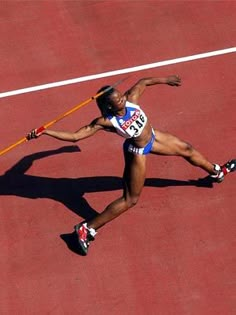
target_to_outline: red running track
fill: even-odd
[[[145,314],[172,315],[232,315],[236,313],[235,256],[235,175],[231,175],[221,185],[205,186],[198,180],[206,174],[177,158],[149,156],[146,185],[138,205],[102,229],[91,247],[87,257],[78,256],[73,250],[71,239],[74,224],[102,210],[111,201],[121,195],[121,177],[123,165],[122,139],[111,134],[101,134],[73,146],[46,137],[19,146],[1,157],[0,198],[1,227],[0,244],[1,248],[0,265],[1,274],[0,314],[84,314],[141,315]],[[1,92],[161,61],[235,46],[236,30],[236,6],[234,1],[165,1],[30,1],[1,1],[0,52]],[[145,76],[162,76],[178,72],[184,84],[178,89],[163,86],[150,88],[143,97],[142,104],[156,128],[167,130],[192,143],[212,161],[221,163],[235,156],[235,53],[168,66],[133,73],[119,88],[124,91],[139,78]],[[24,136],[31,129],[49,121],[94,94],[101,85],[114,83],[119,77],[112,77],[0,99],[2,144],[2,149]],[[54,128],[75,130],[98,115],[96,105],[92,103],[57,124]]]

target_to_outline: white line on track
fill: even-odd
[[[88,81],[96,79],[108,77],[123,74],[154,68],[160,67],[173,64],[201,59],[226,54],[232,53],[236,52],[236,46],[231,48],[223,49],[194,55],[172,59],[164,61],[157,62],[144,65],[138,66],[117,70],[91,75],[85,76],[67,80],[51,83],[25,88],[0,93],[0,98],[2,98],[17,95],[47,89],[62,86]]]

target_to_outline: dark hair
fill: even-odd
[[[111,109],[110,106],[111,104],[110,97],[113,93],[115,91],[114,88],[108,85],[106,86],[104,86],[97,91],[97,94],[106,90],[108,90],[107,91],[96,99],[96,102],[100,110],[103,117],[105,117],[113,114]]]

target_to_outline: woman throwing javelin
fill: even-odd
[[[90,242],[94,239],[97,230],[107,223],[114,219],[133,206],[137,203],[145,182],[146,168],[146,156],[150,153],[158,155],[178,156],[182,157],[191,164],[204,170],[209,174],[214,181],[221,182],[226,174],[236,169],[236,160],[232,160],[221,166],[210,162],[199,152],[189,144],[170,134],[154,129],[145,113],[139,106],[139,98],[148,86],[160,84],[167,84],[171,86],[181,86],[181,79],[176,75],[172,75],[165,78],[159,78],[153,77],[141,79],[124,94],[113,88],[96,99],[97,104],[101,112],[101,116],[95,119],[89,124],[74,132],[34,129],[27,136],[28,140],[44,135],[50,136],[57,139],[65,141],[74,142],[93,136],[97,132],[102,130],[115,132],[125,138],[123,148],[125,164],[123,176],[123,192],[122,196],[111,203],[106,207],[104,211],[88,222],[81,222],[75,226],[75,230],[79,247],[86,256]],[[105,86],[97,92],[103,91],[109,87]]]

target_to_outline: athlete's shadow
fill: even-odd
[[[0,195],[7,195],[18,196],[32,199],[41,198],[48,198],[62,203],[69,209],[85,220],[89,220],[98,214],[98,212],[90,206],[84,197],[84,193],[119,190],[122,189],[122,177],[109,176],[74,178],[57,178],[43,177],[25,174],[30,168],[34,161],[53,155],[64,153],[69,153],[81,151],[77,146],[66,146],[58,149],[35,153],[25,157],[8,170],[4,174],[0,176]],[[212,182],[208,180],[208,178],[196,180],[182,181],[170,179],[148,178],[145,182],[145,186],[163,187],[172,186],[185,186],[212,187]],[[74,236],[74,232],[69,234],[62,234],[61,237],[67,244],[70,249],[77,252]]]

